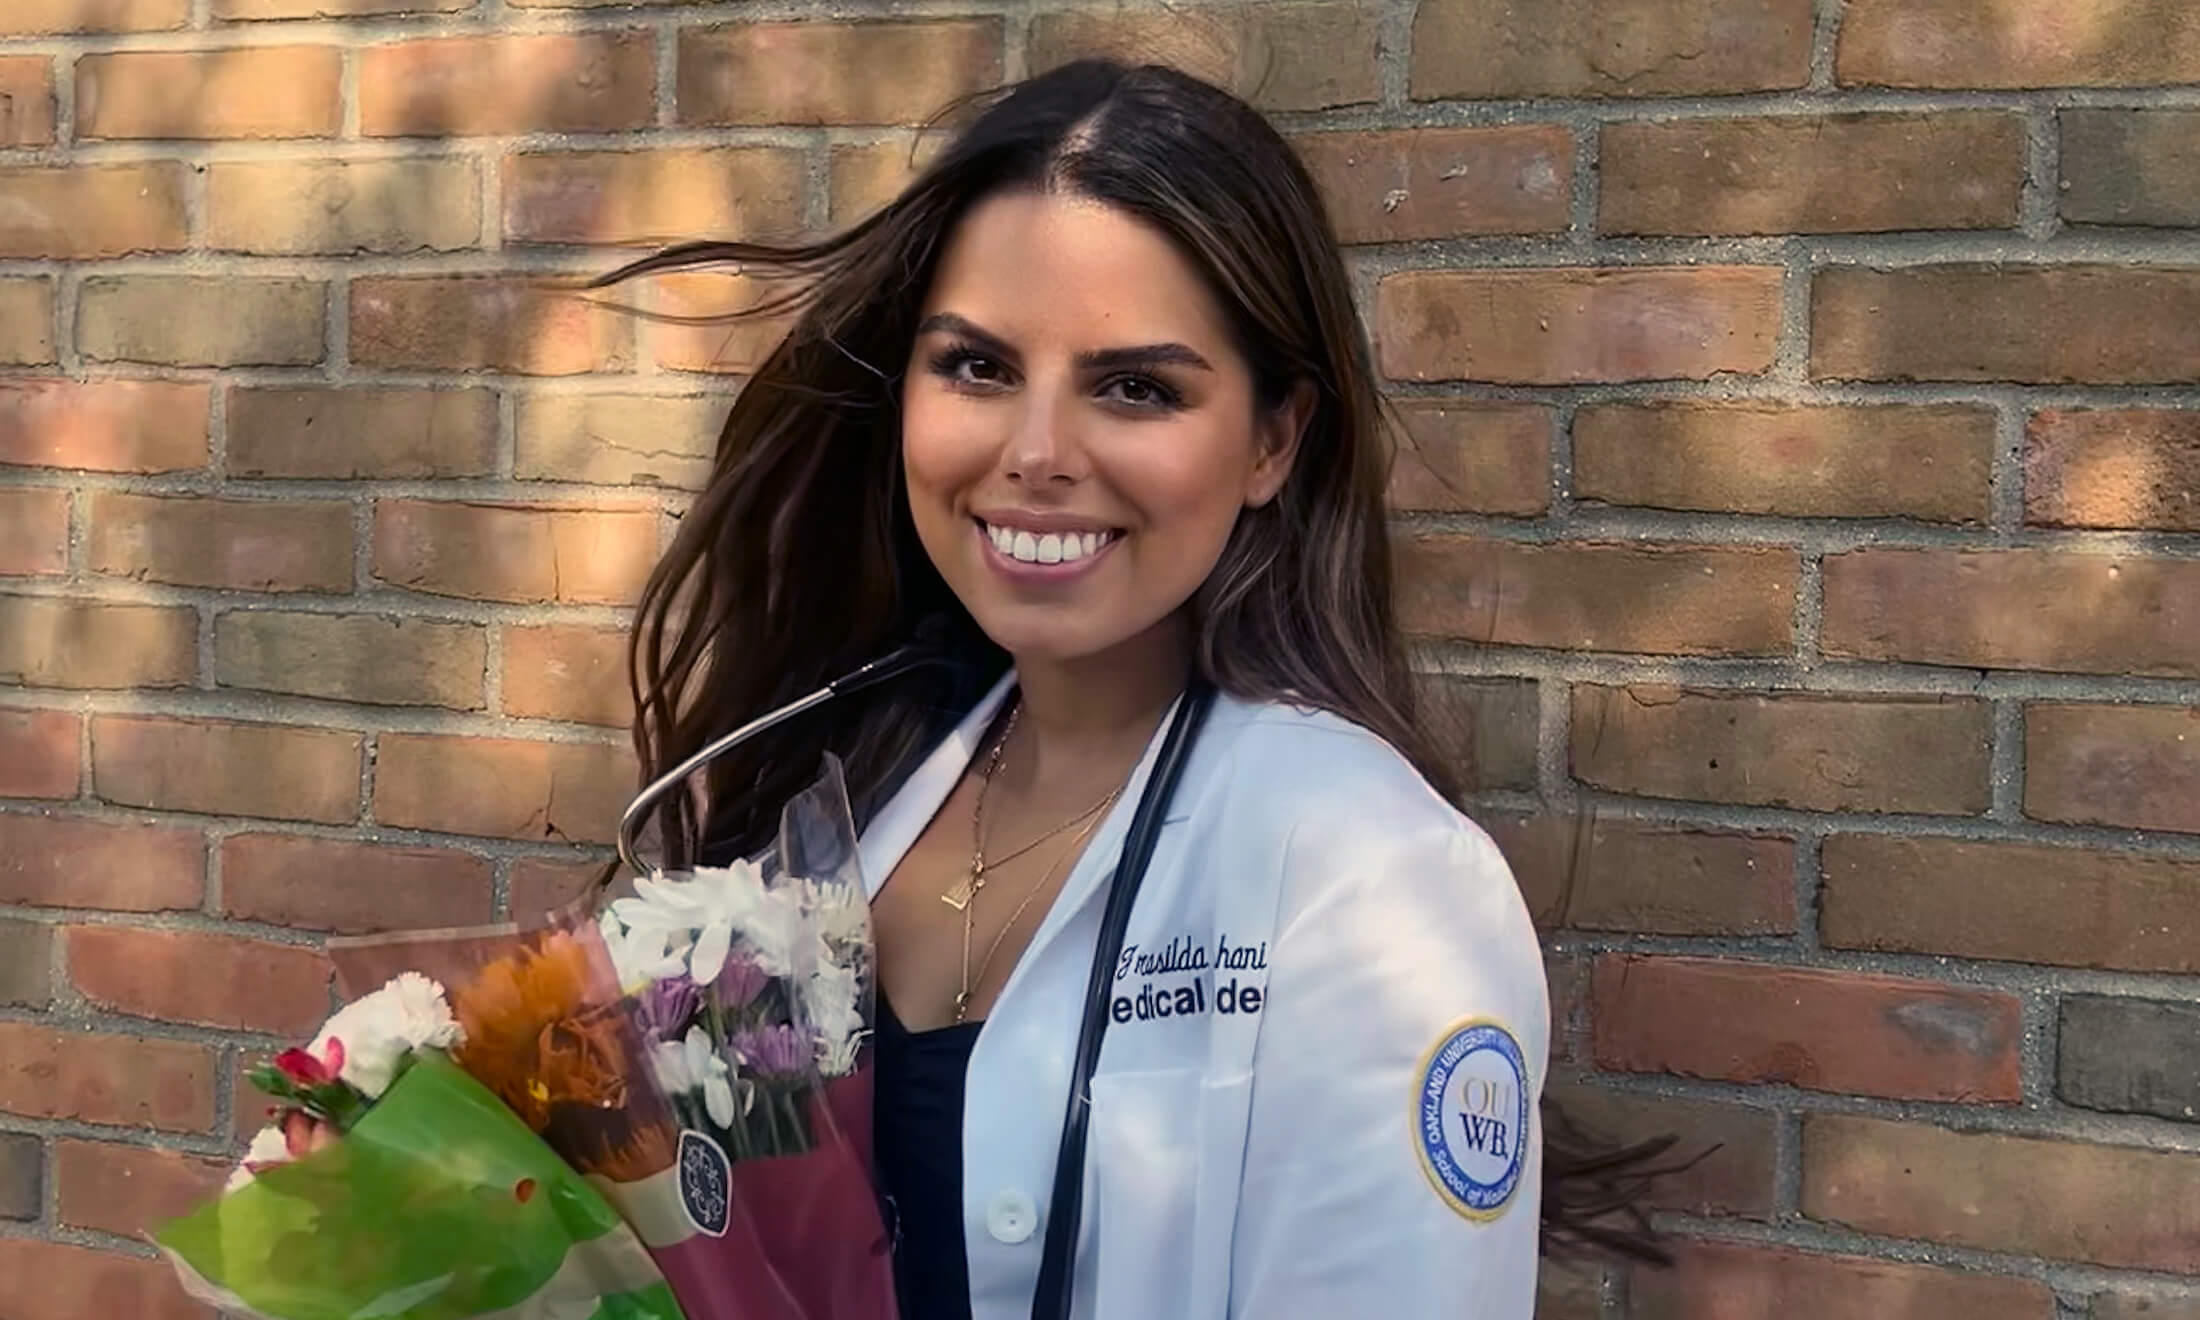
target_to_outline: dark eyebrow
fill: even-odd
[[[1187,345],[1175,342],[1121,347],[1089,351],[1076,355],[1075,364],[1081,369],[1097,369],[1177,365],[1209,371],[1215,370],[1206,359]],[[935,331],[945,331],[959,335],[1004,358],[1013,358],[1017,355],[1006,342],[963,317],[953,313],[941,312],[926,318],[917,329],[919,336]]]

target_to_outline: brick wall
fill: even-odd
[[[889,196],[906,163],[909,125],[952,96],[1087,50],[1165,51],[1253,94],[1299,141],[1332,195],[1380,353],[1421,449],[1397,474],[1407,617],[1446,696],[1474,712],[1478,811],[1505,843],[1549,932],[1563,1095],[1604,1130],[1725,1143],[1671,1189],[1660,1221],[1692,1242],[1674,1273],[1547,1274],[1547,1317],[2113,1320],[2199,1316],[2200,1125],[2200,121],[2200,9],[2183,0],[1430,0],[1085,8],[1007,0],[672,3],[636,9],[596,0],[4,0],[0,8],[0,898],[0,1308],[13,1320],[193,1315],[133,1237],[208,1188],[257,1112],[239,1071],[321,1012],[323,933],[474,921],[551,902],[597,858],[629,789],[618,632],[761,336],[640,324],[561,288],[653,238],[818,231]],[[707,312],[743,294],[692,276],[635,291],[649,307]]]

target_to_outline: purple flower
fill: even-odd
[[[678,1040],[701,1007],[702,994],[698,987],[683,974],[650,983],[637,998],[637,1015],[642,1028],[653,1041]]]
[[[753,960],[738,956],[728,959],[712,986],[714,1000],[722,1009],[737,1009],[747,1006],[760,995],[770,980]]]
[[[811,1066],[814,1052],[808,1038],[790,1026],[781,1025],[760,1028],[738,1034],[733,1039],[733,1047],[745,1070],[770,1076],[795,1077],[807,1074]]]

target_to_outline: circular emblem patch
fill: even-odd
[[[678,1148],[678,1184],[682,1208],[696,1231],[712,1237],[722,1237],[729,1227],[731,1190],[730,1163],[718,1144],[690,1128],[682,1131]]]
[[[1454,1027],[1425,1057],[1415,1100],[1415,1127],[1423,1167],[1435,1188],[1456,1211],[1474,1221],[1496,1219],[1516,1193],[1525,1166],[1531,1114],[1523,1053],[1512,1035],[1496,1023],[1476,1020]]]

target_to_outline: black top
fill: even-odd
[[[982,1023],[964,1023],[921,1032],[907,1031],[881,991],[877,998],[874,1135],[880,1183],[895,1244],[896,1279],[902,1320],[969,1320],[971,1313],[962,1203],[962,1125],[967,1067]]]

